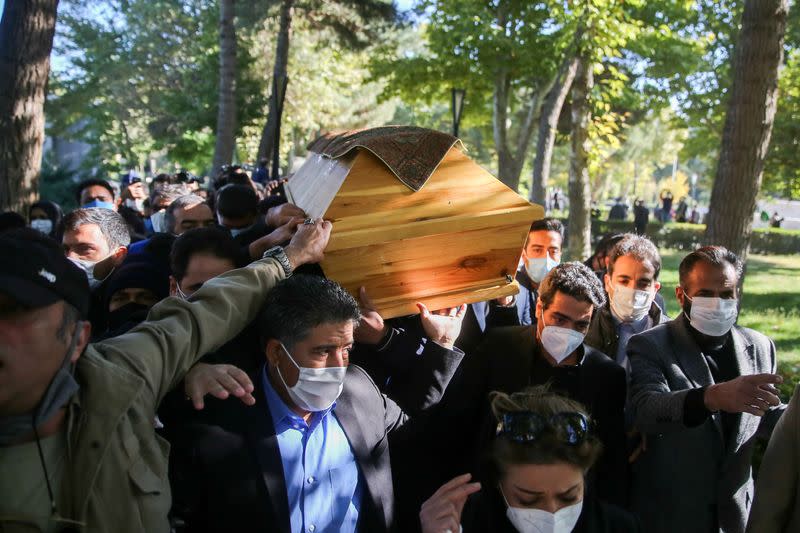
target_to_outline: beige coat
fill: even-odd
[[[786,411],[774,430],[760,468],[756,485],[754,501],[747,527],[747,533],[776,533],[800,531],[800,388],[798,386]]]
[[[265,259],[225,274],[206,283],[189,302],[170,297],[151,309],[148,320],[124,335],[88,346],[76,366],[76,378],[81,388],[68,407],[68,456],[59,505],[61,515],[85,523],[88,532],[169,532],[167,514],[172,502],[167,474],[168,444],[154,432],[154,420],[157,407],[167,392],[175,386],[199,357],[218,348],[255,318],[269,289],[284,277],[283,269],[275,259]]]

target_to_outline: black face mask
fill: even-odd
[[[142,304],[132,302],[126,304],[119,308],[108,313],[108,331],[114,331],[126,325],[132,327],[145,320],[150,307]]]

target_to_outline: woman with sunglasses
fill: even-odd
[[[423,533],[458,533],[462,527],[464,533],[488,532],[551,533],[617,533],[638,532],[639,528],[634,518],[621,509],[598,502],[586,493],[586,475],[601,453],[601,443],[591,431],[591,421],[583,407],[577,402],[550,392],[546,386],[538,386],[510,395],[494,392],[491,401],[493,412],[498,421],[496,438],[489,457],[489,473],[485,483],[470,483],[471,475],[465,474],[448,482],[423,504],[420,514]]]

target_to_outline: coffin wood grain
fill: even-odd
[[[414,193],[398,180],[379,159],[367,151],[359,151],[353,159],[341,162],[327,161],[325,171],[338,175],[347,167],[347,176],[324,213],[324,218],[333,222],[333,231],[321,266],[326,276],[338,282],[355,296],[363,285],[385,319],[418,312],[415,303],[420,300],[431,310],[516,294],[518,287],[511,283],[530,224],[544,215],[543,208],[531,204],[497,180],[454,146],[449,152],[423,188]],[[294,196],[314,199],[314,209],[320,209],[319,190],[325,188],[323,172],[318,169],[306,169],[303,174],[308,177]]]

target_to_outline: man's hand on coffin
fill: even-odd
[[[304,218],[295,217],[285,224],[275,229],[268,234],[252,242],[248,248],[251,259],[255,260],[261,258],[266,250],[275,246],[282,245],[290,241],[296,231],[298,224],[303,222]]]
[[[306,214],[302,209],[291,203],[285,203],[271,208],[270,208],[265,216],[265,222],[268,227],[273,228],[277,228],[291,221],[292,218],[307,218]]]
[[[252,394],[254,387],[252,382],[246,373],[235,366],[224,364],[211,365],[203,363],[196,363],[185,376],[185,396],[192,401],[195,408],[199,410],[204,409],[204,395],[209,394],[220,399],[227,399],[231,395],[239,398],[247,405],[253,405],[256,401]]]
[[[306,224],[302,222],[296,226],[296,232],[291,239],[289,245],[284,248],[285,253],[294,269],[303,264],[309,264],[322,262],[323,257],[323,253],[328,243],[332,227],[332,223],[328,221],[320,220],[313,224]]]
[[[444,309],[432,312],[423,304],[419,302],[416,304],[420,311],[420,316],[422,325],[427,337],[432,341],[448,349],[452,349],[455,341],[460,333],[463,319],[468,305],[464,304],[458,307]]]
[[[367,294],[365,287],[360,287],[359,296],[360,309],[362,317],[360,322],[354,333],[354,337],[357,342],[373,345],[377,345],[383,340],[389,328],[385,324],[383,318],[376,309],[376,307]]]

